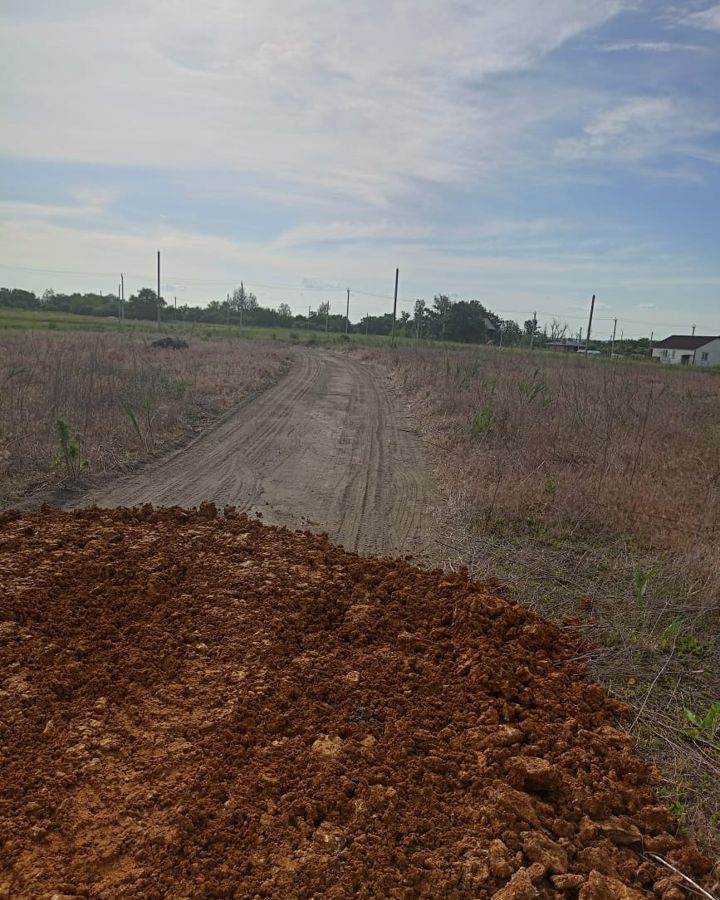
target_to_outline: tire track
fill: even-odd
[[[299,352],[292,370],[281,381],[250,402],[243,403],[214,428],[192,441],[189,445],[133,475],[96,490],[70,504],[108,506],[145,504],[195,506],[206,500],[260,514],[266,522],[328,532],[332,540],[358,552],[392,555],[422,555],[431,548],[436,500],[419,438],[396,427],[402,415],[398,402],[368,365],[340,354],[309,350]]]

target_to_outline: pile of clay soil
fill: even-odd
[[[152,509],[4,514],[0,522],[0,897],[194,898],[273,897],[533,898],[559,896],[594,900],[684,896],[677,877],[654,854],[701,881],[712,864],[674,834],[675,822],[654,796],[659,774],[638,757],[618,723],[625,711],[582,673],[575,639],[466,575],[421,571],[404,562],[363,558],[330,545],[324,538],[264,526],[228,509],[222,517],[210,505],[197,512]]]

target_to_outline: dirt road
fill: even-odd
[[[204,500],[262,514],[263,522],[328,531],[331,540],[351,550],[376,554],[422,554],[429,543],[434,497],[422,446],[416,435],[405,429],[400,405],[369,366],[345,356],[321,351],[298,351],[292,370],[277,384],[237,410],[180,451],[66,504],[69,508],[94,504],[104,507],[141,504],[197,506]]]

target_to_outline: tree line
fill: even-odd
[[[454,300],[444,294],[437,294],[429,304],[423,299],[416,300],[413,309],[400,311],[395,322],[394,335],[425,340],[442,340],[464,343],[544,347],[567,336],[568,327],[555,320],[542,329],[536,319],[527,319],[521,326],[516,321],[503,319],[477,300]],[[205,306],[168,304],[164,297],[159,300],[161,321],[206,324],[223,324],[236,327],[277,327],[339,333],[345,332],[389,336],[393,330],[393,314],[367,315],[358,321],[347,323],[344,313],[332,311],[329,301],[322,302],[307,314],[295,314],[286,302],[274,308],[261,305],[256,296],[242,284],[224,299],[212,301]],[[22,289],[0,288],[0,307],[88,315],[117,319],[121,313],[126,319],[155,321],[158,313],[158,295],[152,288],[142,288],[125,300],[121,310],[117,295],[97,293],[79,293],[65,294],[47,290],[40,296]],[[590,347],[605,351],[607,341],[591,341]],[[647,338],[634,343],[650,346]]]

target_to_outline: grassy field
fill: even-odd
[[[195,433],[249,393],[260,389],[279,375],[287,365],[292,350],[281,343],[226,339],[191,341],[188,348],[180,351],[151,348],[148,334],[133,330],[109,333],[41,330],[35,328],[0,332],[0,501],[28,484],[126,468],[137,460],[163,452],[173,443]]]
[[[155,322],[143,320],[124,320],[121,325],[116,319],[63,313],[0,308],[0,330],[28,330],[73,331],[103,333],[138,333],[150,336],[170,334],[202,338],[229,338],[255,340],[276,340],[289,343],[335,345],[385,346],[390,343],[390,337],[352,333],[347,336],[341,333],[320,331],[304,328],[239,327],[216,324],[164,321],[159,331]],[[414,346],[414,339],[399,336],[394,340],[398,346]],[[438,346],[445,348],[465,346],[444,342]]]
[[[364,351],[390,370],[436,463],[436,472],[458,522],[457,532],[447,536],[447,551],[482,580],[500,579],[514,597],[588,639],[586,657],[596,674],[616,696],[632,705],[631,728],[645,753],[659,762],[668,779],[663,791],[682,821],[712,853],[720,850],[720,433],[720,379],[706,372],[541,353],[500,353],[488,347],[447,355],[426,350]]]

